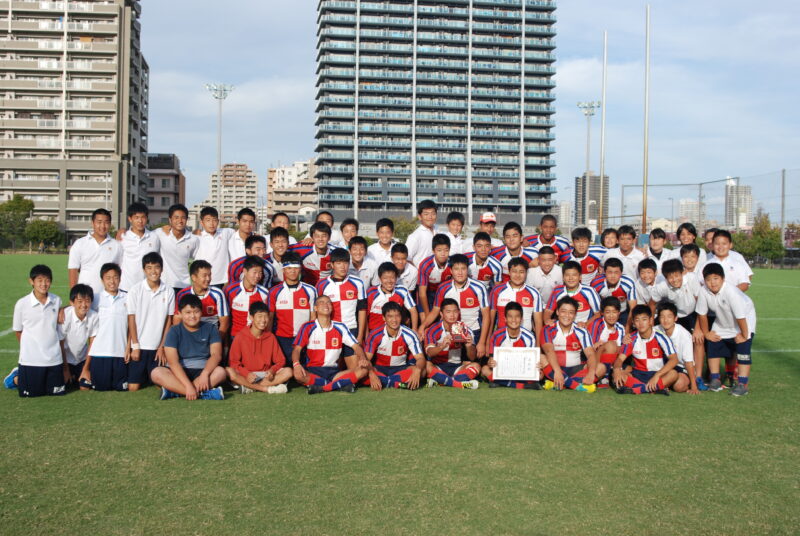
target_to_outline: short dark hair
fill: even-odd
[[[354,225],[356,229],[356,232],[358,232],[360,228],[360,225],[358,221],[354,218],[346,218],[341,222],[340,226],[340,230],[344,230],[345,227],[349,225]]]
[[[682,231],[686,231],[692,235],[696,238],[698,235],[696,227],[692,223],[688,222],[684,222],[678,226],[676,233],[679,237]]]
[[[129,205],[127,212],[127,216],[131,217],[137,214],[142,214],[149,215],[149,210],[147,206],[143,203],[139,202],[134,202]]]
[[[393,311],[399,313],[402,317],[403,311],[403,307],[398,303],[393,301],[389,301],[383,305],[381,309],[381,314],[385,317],[388,313]]]
[[[640,315],[645,315],[650,318],[652,318],[652,312],[649,306],[644,304],[637,304],[632,310],[630,314],[630,318],[632,319]]]
[[[317,221],[310,228],[309,232],[309,236],[313,237],[314,232],[320,232],[326,234],[330,238],[332,233],[331,228],[329,225],[323,222]]]
[[[605,229],[604,229],[601,235],[601,242],[603,242],[608,235],[613,235],[618,238],[619,234],[617,230],[613,228],[607,228]]]
[[[283,212],[277,212],[272,215],[271,220],[272,221],[274,222],[275,219],[279,217],[284,217],[288,220],[290,220],[290,219],[287,213]]]
[[[621,305],[620,301],[617,297],[613,296],[607,296],[601,300],[600,306],[600,310],[603,311],[607,307],[611,307],[615,308],[618,312],[621,311]]]
[[[704,279],[712,275],[716,275],[722,277],[724,280],[725,276],[724,269],[720,263],[714,262],[708,262],[704,267],[702,272]]]
[[[666,239],[666,234],[664,230],[660,228],[656,228],[650,231],[650,238],[661,239]]]
[[[217,209],[213,207],[209,206],[206,206],[201,209],[200,213],[200,217],[201,221],[204,217],[208,216],[211,216],[218,219],[219,215]]]
[[[530,264],[524,259],[520,257],[514,257],[509,261],[507,267],[510,274],[511,269],[517,266],[521,266],[527,270]]]
[[[163,259],[161,255],[157,252],[149,252],[142,257],[142,266],[143,270],[148,264],[158,264],[163,270]]]
[[[604,269],[606,269],[610,267],[619,268],[620,270],[624,270],[624,266],[622,262],[619,258],[613,257],[611,257],[606,260],[604,264]]]
[[[546,214],[541,217],[540,221],[540,225],[547,221],[551,221],[555,224],[558,225],[557,219],[554,215],[550,214]]]
[[[249,307],[249,316],[253,316],[258,313],[268,313],[269,311],[267,304],[261,301],[254,301]]]
[[[682,273],[684,269],[684,266],[680,259],[674,258],[665,261],[662,265],[661,270],[663,275],[665,276],[672,273]]]
[[[343,248],[335,248],[330,254],[330,263],[341,262],[345,262],[350,263],[350,254],[348,250]]]
[[[366,239],[362,236],[358,235],[351,238],[349,243],[348,245],[351,250],[354,245],[361,245],[366,249],[368,246]]]
[[[449,247],[452,245],[448,236],[440,233],[435,235],[432,240],[431,245],[431,250],[434,250],[438,246],[445,245]]]
[[[715,234],[718,230],[719,232],[719,228],[713,227],[708,229],[704,232],[704,235],[711,234]]]
[[[185,293],[180,299],[178,303],[178,310],[181,311],[187,307],[190,307],[194,309],[198,309],[202,310],[202,302],[200,298],[194,294],[190,293]]]
[[[477,243],[479,241],[487,241],[491,243],[491,238],[489,234],[485,232],[481,231],[475,234],[473,238],[473,244]]]
[[[315,223],[319,222],[320,220],[319,221],[320,216],[326,215],[330,217],[331,221],[334,222],[335,220],[333,214],[329,211],[325,210],[321,210],[323,211],[318,212],[315,217]]]
[[[408,249],[406,245],[402,243],[396,243],[391,247],[390,254],[391,255],[398,253],[408,256]]]
[[[519,223],[515,222],[512,221],[505,224],[502,231],[503,237],[510,230],[516,230],[522,236],[523,232],[522,228]]]
[[[467,256],[462,254],[453,254],[449,260],[449,264],[451,267],[457,264],[461,264],[469,267],[470,262]]]
[[[93,301],[94,293],[92,287],[88,285],[79,283],[71,288],[69,296],[69,301],[72,302],[79,297],[89,298],[89,301]]]
[[[688,253],[695,253],[699,258],[700,254],[700,248],[694,243],[681,246],[680,253],[681,257]]]
[[[237,220],[241,220],[243,216],[250,216],[256,219],[256,213],[251,209],[247,207],[244,207],[237,212],[237,216],[236,218]]]
[[[445,298],[442,302],[440,306],[440,311],[443,311],[445,307],[452,305],[455,305],[460,310],[459,304],[458,303],[455,299],[451,298]]]
[[[516,311],[520,313],[521,314],[523,314],[523,309],[521,305],[515,301],[510,301],[512,302],[507,303],[505,307],[505,314],[507,315],[509,311]]]
[[[196,260],[191,263],[190,268],[190,275],[194,275],[198,273],[202,269],[208,269],[209,271],[213,270],[211,264],[207,261],[200,259],[201,260]]]
[[[448,224],[452,221],[459,221],[463,226],[465,222],[465,218],[464,216],[461,212],[457,211],[452,211],[447,215],[446,222]]]
[[[242,265],[243,272],[255,267],[259,267],[264,268],[265,262],[263,259],[258,256],[254,255],[247,255]]]
[[[380,278],[384,273],[389,272],[393,272],[397,276],[399,275],[397,267],[393,263],[389,262],[385,262],[380,264],[378,268],[378,277]]]
[[[659,301],[656,307],[656,316],[660,316],[661,312],[666,311],[670,311],[676,318],[678,315],[678,311],[677,306],[673,303],[665,299]]]
[[[723,237],[727,239],[728,241],[732,243],[732,236],[730,232],[721,228],[714,233],[713,237],[713,241],[715,241],[717,237]]]
[[[376,223],[376,231],[379,231],[381,228],[386,227],[390,228],[391,231],[394,232],[395,228],[394,224],[392,220],[388,218],[379,218]]]
[[[424,210],[428,209],[432,209],[438,212],[438,208],[437,203],[430,199],[426,199],[419,202],[417,206],[417,215],[421,215]]]
[[[101,215],[103,216],[107,216],[110,220],[111,218],[111,212],[104,208],[98,208],[93,211],[91,215],[91,219],[93,222],[96,218],[96,217]]]
[[[538,252],[539,256],[546,255],[555,255],[555,250],[550,246],[541,246]]]
[[[571,236],[573,242],[579,239],[585,239],[591,241],[593,237],[591,230],[585,227],[578,227],[572,231]]]
[[[52,281],[53,277],[52,271],[50,267],[46,265],[42,264],[37,264],[32,267],[29,273],[29,278],[32,280],[40,276],[46,277]]]
[[[626,234],[631,236],[635,239],[637,235],[637,234],[635,230],[632,226],[628,225],[623,225],[621,226],[620,226],[617,232],[618,236],[620,236]]]
[[[279,238],[286,238],[288,242],[289,236],[290,236],[288,230],[282,227],[273,227],[270,232],[270,242],[274,241],[274,239]]]
[[[582,272],[580,263],[576,261],[568,261],[562,264],[562,274],[568,270],[577,270],[579,274]]]
[[[566,305],[570,305],[577,311],[579,305],[577,301],[572,297],[568,296],[564,296],[557,301],[556,306],[556,310],[559,310],[562,306]]]
[[[646,258],[639,262],[637,269],[637,273],[639,273],[645,269],[650,269],[657,273],[658,269],[658,264],[651,258]]]
[[[297,264],[301,264],[302,260],[300,256],[297,252],[292,250],[288,250],[282,257],[282,262],[285,263]]]
[[[106,273],[110,271],[115,271],[119,277],[121,274],[121,269],[119,265],[115,263],[106,263],[101,266],[100,272],[100,277],[103,278]]]
[[[178,211],[182,211],[187,218],[188,216],[189,211],[188,209],[185,205],[178,203],[170,206],[168,210],[168,217],[172,217],[174,213]]]
[[[255,234],[247,237],[244,244],[246,250],[252,249],[253,246],[257,243],[262,243],[266,248],[266,240],[264,236]]]

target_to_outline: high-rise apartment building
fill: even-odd
[[[318,169],[315,163],[315,158],[307,161],[299,161],[289,165],[269,169],[267,179],[267,211],[269,215],[279,212],[284,212],[291,216],[297,215],[310,216],[318,209],[317,173]]]
[[[53,219],[61,223],[70,238],[86,233],[90,226],[90,213],[97,208],[107,208],[113,212],[113,224],[119,228],[126,224],[125,209],[130,202],[146,199],[148,67],[140,51],[140,3],[136,0],[70,1],[14,1],[0,3],[0,177],[0,202],[19,194],[35,202],[34,216]]]
[[[555,48],[555,2],[551,0],[321,0],[318,5],[317,108],[317,146],[320,186],[320,208],[332,211],[338,220],[353,215],[368,223],[385,216],[411,216],[419,200],[436,199],[443,211],[461,210],[473,225],[483,211],[495,211],[501,223],[510,220],[533,224],[554,205],[552,127]]]
[[[258,179],[255,173],[246,164],[231,163],[223,165],[221,171],[212,173],[209,184],[209,194],[205,201],[193,207],[190,216],[193,225],[198,225],[198,216],[201,209],[206,206],[210,206],[216,208],[219,214],[220,226],[236,226],[236,216],[239,210],[246,207],[256,210],[258,201]]]
[[[168,210],[171,205],[179,203],[185,204],[185,177],[181,171],[179,158],[173,154],[150,154],[147,158],[147,204],[150,210],[149,219],[152,226],[168,221]]]
[[[736,228],[749,227],[753,225],[754,217],[752,191],[751,185],[739,185],[738,179],[730,178],[725,184],[725,226],[729,228]]]
[[[678,216],[679,223],[688,222],[698,226],[698,231],[702,231],[705,209],[705,203],[702,207],[697,199],[679,199]]]
[[[600,176],[590,171],[579,177],[575,177],[574,192],[575,190],[574,217],[575,225],[597,225],[599,213],[600,193]],[[603,205],[604,219],[607,223],[610,212],[609,207],[609,177],[606,175],[603,182]]]

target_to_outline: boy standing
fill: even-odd
[[[128,362],[130,358],[130,352],[128,328],[127,293],[119,289],[121,270],[117,264],[108,263],[101,268],[101,279],[105,288],[94,296],[93,309],[97,312],[99,317],[97,334],[90,348],[80,379],[93,389],[99,391],[117,390],[118,391],[128,391]]]
[[[669,259],[662,264],[662,272],[665,280],[655,284],[650,293],[650,308],[655,311],[658,304],[664,300],[675,304],[676,308],[677,322],[690,333],[695,329],[696,317],[695,313],[697,298],[701,289],[701,285],[693,273],[684,273],[684,267],[679,259]]]
[[[439,286],[451,278],[451,270],[448,262],[450,255],[450,242],[448,237],[443,234],[438,234],[433,237],[432,244],[433,255],[429,256],[418,265],[419,270],[418,289],[418,299],[421,310],[421,318],[424,322],[432,307],[433,299]]]
[[[332,321],[343,323],[360,344],[362,344],[366,333],[367,313],[366,287],[363,281],[357,277],[348,274],[350,263],[350,254],[345,248],[335,249],[331,254],[332,271],[331,276],[320,281],[316,286],[317,296],[328,296],[331,300],[333,306]],[[348,351],[344,351],[342,356],[347,357],[351,355]]]
[[[283,212],[277,212],[272,216],[270,230],[270,234],[272,237],[272,231],[278,229],[282,229],[286,231],[287,247],[296,244],[297,240],[289,234],[290,222],[288,215]],[[270,255],[273,251],[272,242],[270,241],[267,252]]]
[[[717,263],[724,267],[726,282],[737,287],[744,292],[747,292],[751,284],[753,272],[748,264],[741,255],[737,256],[732,255],[732,236],[727,230],[719,230],[714,233],[713,242],[713,254],[708,258],[708,263]]]
[[[526,284],[534,288],[539,292],[543,303],[547,303],[554,288],[559,285],[563,284],[562,268],[557,264],[558,258],[553,249],[549,246],[542,246],[539,250],[539,266],[527,269]]]
[[[147,228],[149,210],[145,204],[136,202],[131,204],[128,209],[128,221],[131,227],[126,231],[121,231],[118,236],[121,243],[123,255],[121,266],[122,272],[120,288],[127,292],[137,283],[145,279],[141,267],[142,257],[151,252],[158,252],[160,248],[160,241],[158,235]]]
[[[263,236],[257,235],[251,235],[245,241],[245,256],[237,258],[231,262],[228,268],[228,279],[229,283],[234,283],[242,280],[243,266],[246,259],[250,256],[254,256],[262,261],[262,280],[257,283],[269,289],[275,283],[275,268],[266,253],[266,240]]]
[[[407,237],[406,244],[408,251],[408,260],[419,269],[422,262],[430,255],[432,248],[432,242],[434,237],[437,233],[436,224],[438,206],[434,201],[428,200],[424,200],[417,204],[417,211],[420,222],[420,226]]]
[[[91,214],[92,230],[85,236],[77,240],[70,248],[68,261],[69,283],[70,288],[79,283],[88,284],[92,289],[94,294],[98,295],[103,289],[103,284],[99,275],[102,266],[108,263],[114,263],[119,264],[122,260],[122,245],[108,234],[111,224],[111,213],[104,209],[97,209]]]
[[[503,236],[504,246],[494,249],[491,254],[494,257],[500,262],[503,267],[503,281],[508,281],[509,277],[509,261],[514,258],[522,258],[531,267],[538,265],[538,254],[534,248],[523,247],[523,236],[521,226],[515,222],[508,222],[503,229]]]
[[[673,390],[677,392],[688,392],[692,394],[699,394],[698,379],[696,372],[694,354],[695,350],[691,333],[682,326],[676,322],[678,318],[678,310],[674,303],[663,301],[657,305],[657,316],[660,324],[655,329],[668,336],[673,343],[678,359],[675,369],[678,374],[678,378],[672,386]]]
[[[566,238],[556,235],[557,230],[557,219],[552,215],[547,214],[541,217],[539,228],[541,233],[526,236],[525,240],[528,246],[539,252],[542,247],[548,246],[552,248],[557,258],[560,258],[568,253],[570,248],[569,242]]]
[[[592,233],[588,228],[582,227],[574,229],[571,235],[572,239],[572,247],[570,251],[559,260],[568,261],[573,261],[579,263],[581,270],[581,283],[589,285],[596,276],[602,266],[602,262],[608,250],[603,246],[591,245]]]
[[[311,226],[310,233],[312,244],[291,246],[290,250],[295,252],[300,256],[302,268],[302,274],[303,281],[313,286],[315,286],[320,280],[330,276],[331,270],[330,254],[336,248],[330,244],[329,241],[331,237],[331,228],[324,222],[319,221]]]
[[[267,262],[272,266],[273,276],[273,285],[277,284],[283,281],[283,256],[288,250],[292,238],[284,228],[278,227],[274,227],[270,232],[269,238],[270,242],[267,251]]]
[[[636,231],[630,225],[623,225],[618,229],[619,243],[618,247],[608,250],[603,260],[611,258],[617,258],[621,260],[623,264],[623,274],[632,279],[637,278],[637,268],[639,264],[645,257],[639,249],[635,247],[636,235]]]
[[[447,226],[447,230],[442,233],[450,239],[450,246],[451,254],[459,254],[466,253],[467,246],[462,236],[462,232],[465,220],[464,216],[461,212],[455,211],[449,213],[446,219]]]
[[[246,255],[246,243],[247,239],[254,235],[256,224],[256,213],[251,209],[246,207],[239,210],[237,214],[238,229],[232,234],[229,240],[228,244],[229,260],[237,259]]]
[[[210,284],[220,289],[227,283],[227,269],[230,263],[229,243],[235,232],[232,228],[219,228],[219,218],[218,211],[213,207],[206,206],[200,212],[200,222],[202,230],[199,236],[199,245],[194,259],[207,261],[211,267],[211,279]]]
[[[671,251],[663,249],[666,242],[666,234],[662,228],[655,228],[650,232],[649,239],[649,243],[645,251],[645,257],[655,260],[657,267],[657,273],[661,273],[661,267],[663,262],[671,258]]]
[[[175,308],[174,290],[161,281],[163,261],[159,253],[151,252],[142,257],[141,264],[146,279],[134,285],[128,293],[126,302],[128,317],[128,326],[131,343],[130,360],[128,364],[128,391],[136,391],[149,380],[150,374],[155,367],[167,363],[164,348],[164,342],[172,322],[172,315]]]
[[[231,326],[230,333],[231,337],[236,337],[238,333],[247,327],[250,321],[249,310],[252,304],[258,302],[266,303],[268,299],[268,289],[258,283],[263,279],[263,258],[255,256],[247,256],[242,266],[242,279],[228,284],[223,291],[230,309],[231,317]]]
[[[377,270],[378,266],[373,257],[368,254],[367,242],[362,236],[353,236],[349,242],[349,251],[351,259],[351,263],[348,272],[349,274],[357,277],[363,281],[366,286],[370,286],[377,283]]]
[[[384,262],[391,262],[392,247],[397,243],[394,237],[394,224],[392,220],[388,218],[380,218],[376,223],[376,230],[378,241],[368,247],[368,255],[371,256],[378,265]]]
[[[269,323],[267,329],[275,333],[284,355],[292,355],[294,339],[303,325],[313,319],[313,313],[312,309],[317,298],[317,294],[314,287],[300,280],[301,268],[301,261],[299,255],[293,251],[289,251],[282,256],[283,270],[283,282],[272,287],[269,291],[268,297]]]
[[[404,287],[408,292],[413,294],[417,288],[418,282],[418,269],[408,261],[408,250],[405,244],[397,243],[392,248],[392,253],[390,262],[394,264],[397,269],[398,284]]]
[[[478,231],[475,233],[481,232],[486,233],[490,238],[492,249],[494,249],[503,246],[503,241],[495,236],[495,233],[497,221],[496,215],[491,212],[484,212],[479,221]]]
[[[483,284],[488,291],[493,286],[502,282],[503,272],[502,266],[498,260],[491,256],[492,244],[490,236],[484,232],[477,232],[473,238],[473,250],[465,254],[470,261],[469,268],[469,276]]]
[[[164,268],[162,274],[162,279],[168,286],[172,287],[176,295],[182,289],[190,285],[189,271],[188,267],[191,259],[195,257],[199,244],[199,237],[187,231],[186,226],[188,218],[188,210],[183,204],[174,204],[169,209],[169,226],[156,232],[160,245],[160,253],[164,262]]]
[[[636,287],[637,304],[649,305],[651,298],[651,294],[654,289],[656,284],[659,280],[657,269],[657,265],[653,259],[646,258],[641,261],[638,266],[638,277],[635,281]]]

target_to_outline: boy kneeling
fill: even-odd
[[[226,369],[230,382],[239,386],[242,394],[258,391],[274,394],[287,392],[286,382],[291,378],[292,372],[289,367],[285,367],[286,359],[275,336],[266,329],[268,321],[268,308],[265,303],[258,301],[252,303],[249,308],[251,323],[249,328],[240,330],[234,339],[229,352],[229,365]]]
[[[219,332],[211,323],[201,321],[202,313],[202,304],[200,298],[193,294],[183,295],[178,304],[181,323],[170,328],[164,343],[167,365],[155,367],[151,373],[152,382],[162,388],[161,400],[182,396],[189,400],[194,400],[198,398],[209,400],[224,400],[224,395],[219,384],[226,379],[225,371],[220,365],[222,354],[222,344]]]

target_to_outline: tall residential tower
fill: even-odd
[[[553,126],[555,2],[551,0],[321,0],[318,5],[317,125],[320,207],[334,212],[337,221],[351,215],[370,223],[383,216],[409,216],[419,201],[432,198],[442,205],[442,211],[461,210],[474,225],[482,212],[495,211],[501,223],[512,220],[533,225],[556,204],[551,199]]]

